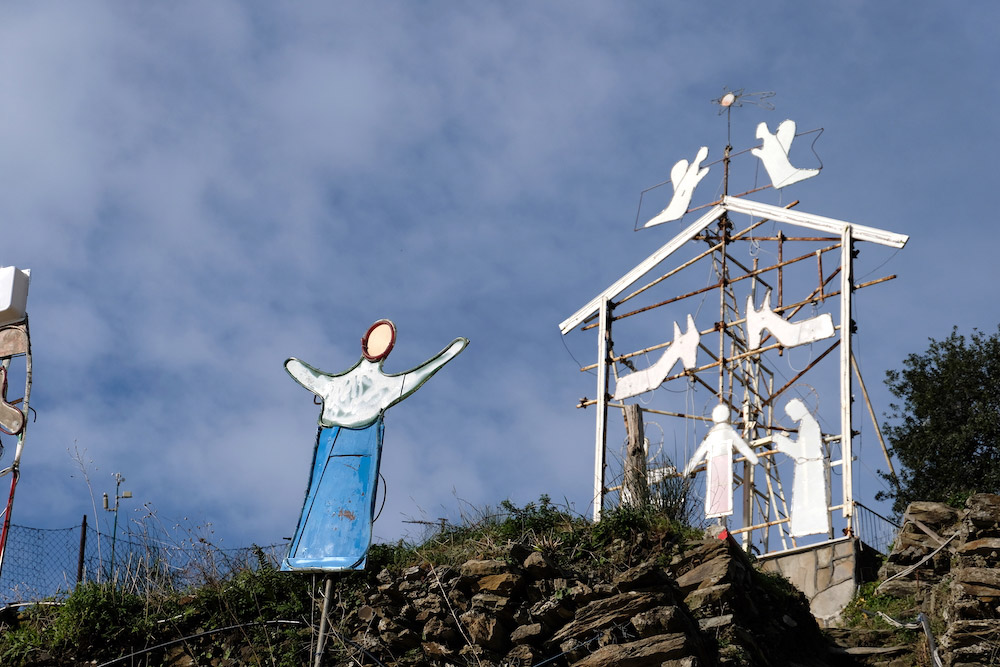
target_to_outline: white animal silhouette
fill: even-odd
[[[674,189],[674,193],[667,207],[656,216],[645,223],[644,227],[650,227],[682,218],[689,206],[695,189],[700,181],[708,174],[709,168],[700,169],[700,164],[708,157],[708,147],[703,146],[699,150],[693,163],[689,164],[686,159],[680,159],[671,170],[671,179]]]
[[[767,290],[764,301],[760,310],[754,309],[753,295],[748,295],[746,311],[746,329],[748,350],[759,348],[764,328],[769,330],[783,347],[793,347],[833,336],[835,332],[832,317],[829,313],[824,313],[812,318],[793,323],[786,320],[771,310],[770,301],[771,290]]]
[[[696,366],[697,348],[700,338],[700,334],[694,324],[692,316],[687,315],[687,330],[681,334],[678,324],[674,322],[674,338],[670,345],[664,352],[658,361],[645,369],[637,371],[618,379],[613,399],[619,400],[637,395],[657,388],[665,379],[677,361],[681,361],[685,369]]]
[[[777,128],[775,134],[769,133],[766,122],[762,122],[757,126],[756,137],[762,140],[762,147],[751,149],[751,153],[761,159],[774,187],[779,189],[812,177],[819,173],[819,169],[802,169],[792,166],[789,159],[789,152],[795,136],[796,123],[791,120],[784,120]]]

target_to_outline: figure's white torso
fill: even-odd
[[[357,367],[343,375],[323,375],[316,377],[299,360],[290,360],[287,367],[295,379],[318,395],[323,399],[323,410],[321,416],[321,424],[328,427],[337,426],[355,428],[369,424],[401,395],[405,379],[403,375],[393,376],[382,373],[378,363],[363,359]]]

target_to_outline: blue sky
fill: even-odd
[[[593,357],[593,336],[561,336],[556,325],[673,235],[675,227],[633,232],[639,191],[667,178],[672,164],[706,144],[717,158],[726,142],[725,119],[710,102],[726,87],[776,91],[774,112],[747,106],[733,113],[733,145],[750,147],[756,123],[795,119],[800,129],[825,128],[815,148],[825,166],[819,177],[786,189],[802,210],[908,234],[911,242],[880,270],[900,278],[869,290],[858,338],[865,377],[878,413],[889,410],[883,372],[952,328],[995,330],[998,232],[986,205],[995,187],[999,46],[991,28],[1000,17],[995,4],[836,3],[709,3],[675,8],[659,3],[259,3],[9,4],[0,9],[0,212],[6,234],[0,262],[30,268],[36,422],[30,425],[13,522],[38,527],[67,527],[91,511],[90,494],[67,450],[85,451],[95,494],[113,490],[113,471],[126,475],[134,519],[148,502],[165,520],[211,525],[226,546],[273,542],[292,533],[303,497],[319,409],[281,366],[292,355],[331,372],[348,368],[360,356],[359,338],[376,318],[394,319],[400,335],[385,370],[395,373],[415,366],[461,335],[472,340],[468,349],[409,400],[388,411],[383,467],[389,495],[375,535],[391,541],[413,529],[407,519],[435,519],[510,498],[521,504],[546,493],[588,514],[592,469],[593,412],[573,407],[595,384],[575,363]],[[880,488],[872,474],[859,472],[864,497]]]

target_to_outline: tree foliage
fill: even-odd
[[[973,492],[1000,493],[1000,328],[992,337],[974,329],[968,339],[955,329],[941,342],[930,338],[930,347],[922,354],[911,354],[904,360],[902,371],[889,370],[885,381],[892,394],[901,402],[891,404],[891,422],[884,431],[901,466],[898,484],[883,472],[883,477],[893,483],[893,491],[880,493],[879,498],[892,498],[894,512],[901,513],[911,501],[922,500],[960,504]]]

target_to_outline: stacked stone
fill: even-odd
[[[457,568],[414,566],[394,578],[386,570],[377,575],[378,586],[366,593],[365,603],[340,622],[341,636],[364,648],[386,665],[533,665],[555,657],[549,664],[588,667],[600,665],[642,665],[787,664],[780,656],[807,653],[812,664],[825,664],[826,647],[803,597],[767,589],[735,542],[715,540],[691,543],[671,560],[661,553],[608,579],[579,566],[565,570],[545,554],[515,544],[506,560],[470,560]],[[346,656],[357,651],[345,641],[344,664],[352,664]]]
[[[879,593],[902,597],[912,596],[918,606],[930,615],[944,620],[945,632],[938,639],[940,656],[945,665],[952,667],[992,664],[1000,660],[1000,495],[976,494],[969,498],[963,511],[940,503],[914,502],[907,508],[899,538],[879,574]]]
[[[930,502],[914,502],[909,505],[904,514],[902,527],[890,553],[879,571],[878,578],[883,582],[879,587],[880,593],[902,598],[912,596],[917,604],[931,604],[935,588],[949,572],[951,567],[951,551],[960,544],[963,526],[959,510],[942,503]],[[940,548],[950,537],[951,541],[947,547]]]
[[[976,494],[968,500],[962,518],[962,542],[957,546],[951,570],[947,601],[942,610],[947,629],[941,640],[942,654],[947,664],[956,667],[990,664],[1000,661],[1000,496],[989,494]]]

